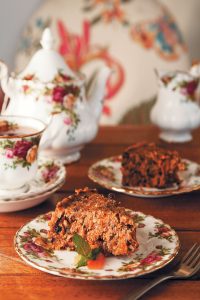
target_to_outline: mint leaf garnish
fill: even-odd
[[[97,256],[101,251],[100,248],[92,249],[91,248],[87,241],[86,241],[78,234],[74,234],[73,239],[73,243],[74,241],[75,248],[80,257],[76,265],[77,268],[88,265],[87,264],[88,260],[95,260]]]
[[[88,258],[84,256],[80,256],[80,258],[76,265],[77,268],[84,266],[88,265],[87,264]]]
[[[89,245],[87,241],[86,241],[78,234],[74,234],[73,239],[73,243],[74,241],[75,248],[78,253],[79,254],[81,255],[89,258],[91,254],[92,250]]]

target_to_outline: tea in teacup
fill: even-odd
[[[13,123],[3,119],[4,120],[0,120],[0,136],[6,136],[10,137],[19,136],[31,135],[36,133],[37,131],[37,130],[31,127],[25,126],[20,126],[16,123]]]

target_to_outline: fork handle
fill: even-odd
[[[173,275],[165,275],[161,276],[158,276],[160,277],[156,278],[145,284],[137,290],[131,291],[128,295],[121,299],[124,300],[136,300],[140,298],[142,296],[147,292],[157,285],[164,281],[165,281],[173,277]]]

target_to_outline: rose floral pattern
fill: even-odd
[[[41,176],[43,180],[45,183],[49,183],[55,180],[58,176],[58,171],[60,170],[60,166],[58,165],[53,161],[48,161],[42,165],[39,166],[40,172],[41,170]]]
[[[36,98],[39,102],[42,98],[50,107],[50,110],[52,115],[61,113],[65,113],[65,117],[63,121],[67,128],[67,132],[69,139],[73,139],[73,133],[76,129],[80,120],[75,108],[76,106],[77,99],[81,98],[80,87],[73,85],[73,78],[63,73],[60,69],[57,74],[49,85],[44,85],[44,88],[42,90],[38,90],[33,86],[33,82],[38,80],[35,74],[28,74],[23,78],[24,82],[22,86],[22,92],[26,95],[32,94],[34,91],[37,95]]]
[[[69,78],[60,72],[54,79],[53,82],[56,85],[52,88],[46,88],[44,91],[43,95],[47,96],[47,101],[51,103],[52,103],[53,107],[52,110],[52,114],[59,113],[63,111],[65,111],[69,112],[74,109],[75,103],[80,94],[80,88],[72,84],[66,84],[69,80]],[[57,80],[57,78],[62,78],[62,80]]]
[[[45,223],[50,221],[52,217],[52,212],[48,212],[48,213],[41,215],[37,217],[36,222],[41,223]],[[40,229],[46,232],[47,234],[47,230],[45,229]]]
[[[105,179],[109,181],[114,182],[116,181],[115,174],[114,170],[112,166],[107,167],[103,165],[100,165],[96,166],[93,170],[95,174],[103,179]]]
[[[180,185],[174,185],[170,187],[163,189],[152,188],[140,187],[127,187],[122,185],[121,160],[121,156],[115,156],[113,157],[107,158],[97,162],[90,167],[88,171],[88,175],[91,180],[108,189],[119,192],[127,194],[131,196],[145,197],[150,198],[171,196],[172,195],[185,193],[200,189],[200,165],[196,163],[189,160],[183,159],[183,161],[186,165],[186,170],[179,172],[179,176],[181,180]]]
[[[134,215],[133,213],[133,218],[135,223],[136,223],[138,228],[143,228],[145,225],[143,221],[145,220],[145,219],[144,215],[139,214],[135,213]]]
[[[5,156],[6,160],[5,165],[4,163],[5,169],[12,168],[17,169],[15,168],[19,165],[24,168],[28,168],[36,161],[38,151],[39,137],[34,137],[25,138],[19,139],[5,139],[0,141],[0,149],[1,155]]]
[[[152,272],[166,265],[177,255],[180,246],[178,237],[174,230],[160,220],[145,214],[128,210],[133,217],[137,225],[137,239],[139,243],[139,248],[133,255],[126,257],[107,257],[104,268],[99,270],[92,270],[92,271],[85,266],[77,269],[76,266],[75,258],[77,254],[75,251],[61,250],[53,251],[48,249],[45,245],[47,238],[48,223],[51,216],[51,212],[40,216],[24,225],[16,234],[15,239],[15,248],[20,257],[30,265],[44,272],[69,278],[102,280],[111,279],[122,279],[134,277]],[[171,241],[169,241],[163,237],[157,237],[151,238],[150,233],[154,234],[156,232],[158,224],[170,229],[171,235]],[[37,244],[37,240],[43,241],[42,246]]]
[[[166,248],[161,245],[157,245],[153,251],[143,258],[142,257],[141,255],[136,255],[135,259],[127,263],[123,263],[125,264],[121,267],[119,271],[123,272],[124,271],[126,272],[136,270],[139,268],[140,268],[145,271],[150,266],[155,265],[162,260],[164,256],[169,254],[170,253],[170,249],[168,248]]]
[[[38,258],[42,260],[48,262],[52,262],[48,259],[51,258],[58,259],[57,256],[53,255],[53,251],[52,250],[48,250],[40,246],[35,243],[35,240],[43,234],[46,234],[46,231],[41,229],[40,232],[38,232],[34,229],[30,229],[28,228],[26,232],[23,233],[23,235],[20,235],[21,248],[22,246],[25,251],[26,251],[27,255],[29,255],[34,258]]]
[[[198,80],[196,79],[197,80],[188,81],[190,82],[184,81],[182,81],[177,88],[179,89],[181,94],[185,96],[190,100],[194,101],[196,100],[195,98],[195,94],[198,84]]]
[[[156,223],[155,226],[155,233],[151,233],[150,231],[149,236],[151,238],[158,237],[160,239],[164,239],[162,238],[169,240],[167,241],[172,242],[173,237],[173,233],[171,232],[171,228],[167,226],[164,224]]]
[[[174,91],[180,92],[187,100],[196,101],[195,92],[196,94],[197,87],[199,83],[199,79],[197,77],[196,79],[188,80],[189,81],[183,80],[181,81],[176,83],[172,89]],[[173,75],[168,74],[161,77],[161,81],[164,85],[166,87],[173,81],[177,74],[171,74]]]
[[[50,192],[48,191],[55,191],[64,184],[66,177],[66,170],[64,165],[58,161],[53,160],[51,159],[47,159],[40,157],[39,156],[38,163],[38,169],[35,178],[29,183],[29,187],[28,191],[20,193],[16,190],[16,195],[13,194],[12,198],[11,198],[7,196],[3,197],[2,195],[0,198],[0,205],[6,203],[11,204],[12,201],[13,205],[16,201],[22,200],[33,199],[33,198],[37,199],[40,195],[44,195],[48,193]],[[1,211],[1,206],[0,209]]]

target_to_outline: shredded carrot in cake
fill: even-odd
[[[138,248],[138,244],[136,240],[136,225],[132,217],[124,208],[117,205],[116,201],[99,193],[95,190],[91,190],[85,187],[83,190],[76,190],[74,195],[69,196],[58,203],[49,223],[48,237],[53,249],[69,249],[74,250],[73,236],[76,232],[87,241],[91,249],[100,248],[105,255],[128,255],[134,252]]]

